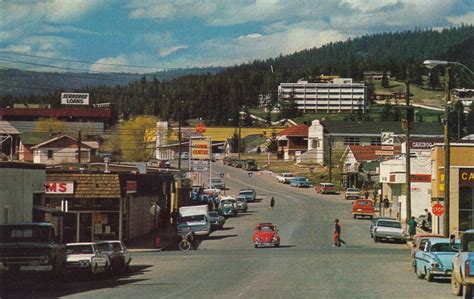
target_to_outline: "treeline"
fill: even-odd
[[[400,81],[408,78],[415,84],[435,89],[443,89],[440,77],[441,69],[428,70],[421,63],[428,58],[461,62],[473,69],[472,50],[474,46],[474,26],[462,26],[439,31],[418,29],[413,31],[375,34],[359,37],[342,42],[330,43],[324,46],[266,60],[256,61],[225,69],[217,74],[188,75],[168,80],[162,80],[145,76],[126,85],[109,86],[105,85],[95,86],[78,90],[82,92],[89,92],[93,102],[113,102],[117,117],[128,118],[141,114],[155,115],[166,120],[178,120],[182,114],[183,119],[201,118],[211,125],[236,125],[239,119],[239,111],[245,111],[264,102],[269,108],[277,104],[277,88],[280,82],[294,82],[299,79],[322,74],[351,77],[358,81],[362,80],[363,72],[372,70],[389,72]],[[10,105],[15,102],[50,103],[54,106],[59,106],[59,90],[46,96],[33,96],[15,97],[8,95],[0,98],[2,106]],[[471,87],[472,83],[465,72],[453,70],[453,86]],[[246,123],[252,123],[247,117]],[[289,109],[294,110],[290,105]]]

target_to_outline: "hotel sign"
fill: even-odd
[[[462,186],[474,186],[474,169],[460,169],[459,172],[459,185]]]

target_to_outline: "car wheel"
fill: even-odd
[[[416,275],[418,279],[423,279],[425,275],[421,273],[420,273],[418,268],[416,268],[415,273],[416,271]]]
[[[425,278],[428,282],[432,282],[434,281],[434,277],[432,273],[431,274],[430,270],[426,270],[426,273]]]
[[[457,296],[461,296],[463,292],[462,293],[463,289],[462,285],[455,279],[454,271],[451,276],[451,287],[453,294]]]
[[[129,272],[130,268],[130,261],[128,262],[124,265],[124,271],[125,273]]]
[[[374,241],[375,243],[379,242],[379,238],[375,236],[374,237]]]
[[[278,243],[274,245],[276,246],[274,247],[278,247],[277,248],[281,245]]]
[[[355,215],[353,215],[353,219],[356,219],[358,217]]]
[[[191,243],[187,240],[184,239],[180,241],[179,246],[180,250],[185,251],[187,251],[191,249]]]
[[[258,248],[258,245],[257,244],[253,245],[256,247],[254,248]]]

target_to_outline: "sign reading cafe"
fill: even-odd
[[[89,93],[61,93],[61,104],[66,105],[89,105]]]

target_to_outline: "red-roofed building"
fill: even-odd
[[[342,180],[342,185],[347,188],[350,187],[366,187],[373,183],[378,182],[378,169],[381,161],[392,158],[402,152],[400,146],[365,145],[348,145],[345,150],[341,158]]]
[[[307,150],[308,126],[304,124],[294,126],[290,127],[282,131],[277,134],[278,148],[278,155],[286,160],[294,159],[298,152],[301,154]]]

